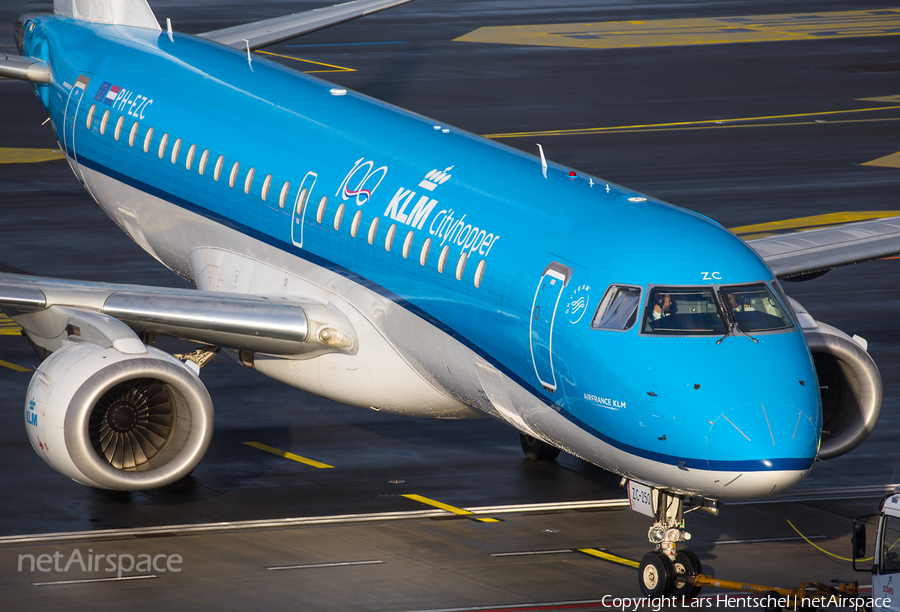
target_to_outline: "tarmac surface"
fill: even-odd
[[[491,420],[452,422],[409,419],[339,405],[276,383],[219,356],[201,374],[216,404],[216,430],[208,455],[185,481],[161,490],[125,494],[91,490],[54,473],[29,447],[21,417],[29,373],[40,362],[23,338],[0,334],[0,606],[5,610],[207,609],[344,611],[618,609],[608,597],[640,597],[635,569],[620,560],[638,561],[648,549],[649,518],[627,510],[618,477],[565,454],[552,464],[526,461],[514,430]],[[540,141],[548,158],[702,213],[731,228],[825,214],[900,210],[900,144],[900,25],[890,3],[871,2],[875,23],[854,31],[839,26],[861,16],[832,17],[822,30],[784,40],[706,44],[717,36],[702,19],[783,14],[783,2],[658,3],[561,0],[553,3],[419,0],[401,7],[271,47],[269,58],[361,92],[478,134],[509,135],[496,140],[535,154]],[[866,442],[846,456],[816,465],[807,479],[780,500],[722,506],[718,518],[698,511],[687,516],[687,528],[706,572],[720,578],[783,586],[836,578],[870,584],[872,578],[803,541],[789,522],[822,549],[846,558],[852,517],[874,513],[883,491],[898,480],[900,419],[900,260],[890,259],[839,269],[810,281],[785,286],[818,319],[866,339],[884,378],[884,405],[878,427]],[[13,164],[4,148],[57,148],[45,114],[28,84],[0,79],[0,270],[75,279],[185,286],[120,232],[76,181],[64,160]],[[675,20],[694,20],[697,44],[667,44],[665,26],[648,25],[636,47],[564,47],[455,40],[487,26]],[[150,3],[160,21],[171,18],[176,31],[196,33],[320,6],[314,2],[263,0],[254,3],[160,0]],[[97,582],[117,573],[72,565],[69,571],[30,569],[28,556],[58,555],[64,565],[77,552],[87,565],[88,555],[161,556],[173,565],[123,571],[131,580]],[[827,16],[848,7],[843,2],[795,2],[789,11]],[[320,469],[250,447],[255,442],[327,463],[333,469]],[[0,10],[2,24],[47,3],[10,2]],[[457,514],[404,495],[420,496],[474,514]],[[10,26],[0,34],[0,52],[14,50]],[[568,30],[585,40],[600,36],[588,25]],[[670,248],[701,248],[688,238]],[[602,559],[586,549],[610,553],[621,560]]]

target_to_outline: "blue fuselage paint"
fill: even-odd
[[[35,88],[48,109],[59,140],[77,163],[302,259],[345,276],[399,304],[468,347],[588,435],[633,457],[683,469],[741,473],[776,471],[807,472],[815,458],[821,433],[821,407],[811,355],[800,330],[757,335],[758,344],[743,336],[666,337],[640,334],[640,323],[623,332],[591,329],[592,315],[612,282],[640,287],[645,304],[649,285],[704,286],[772,281],[772,274],[763,261],[735,235],[702,216],[552,163],[544,171],[536,158],[328,83],[208,41],[188,36],[42,16],[25,39],[24,54],[37,54],[51,63],[53,83]],[[636,473],[626,466],[604,462],[601,451],[593,461],[622,473]],[[72,94],[79,77],[88,80],[79,105]],[[349,231],[358,210],[362,214],[355,237]],[[303,186],[308,200],[302,211],[296,206]],[[424,266],[419,262],[426,239],[431,243]],[[367,238],[374,219],[379,221],[372,245]],[[547,273],[553,261],[569,275]],[[326,198],[322,221],[316,220],[322,198]],[[342,219],[335,230],[335,215],[343,204]],[[282,207],[279,198],[286,182],[290,182]],[[442,273],[437,265],[447,249]]]

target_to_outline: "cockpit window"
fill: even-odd
[[[617,285],[611,285],[607,290],[595,314],[591,324],[592,329],[599,329],[624,331],[632,328],[636,321],[641,299],[641,289],[636,287]]]
[[[777,279],[772,279],[771,285],[780,301],[781,305],[786,309],[787,313],[792,320],[796,322],[798,319],[797,315],[792,306],[789,299],[780,283]]]
[[[766,284],[761,283],[751,285],[722,287],[720,290],[725,307],[729,309],[740,331],[748,333],[779,330],[793,327],[790,317],[786,315],[783,307],[774,296]]]
[[[650,292],[642,329],[643,333],[669,335],[724,335],[727,330],[722,320],[712,287],[653,287]]]

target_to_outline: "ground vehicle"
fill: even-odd
[[[900,598],[895,593],[900,587],[900,486],[891,493],[884,497],[880,505],[878,526],[876,535],[875,552],[872,558],[872,584],[873,610],[877,612],[896,611],[900,610]],[[868,571],[862,568],[857,568],[857,563],[866,556],[866,531],[863,519],[871,517],[862,517],[854,520],[853,537],[853,568],[858,571]],[[897,578],[896,584],[893,578]]]

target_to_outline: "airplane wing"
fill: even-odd
[[[5,53],[0,53],[0,76],[39,83],[50,83],[50,71],[47,63],[38,59]]]
[[[355,330],[345,316],[332,306],[310,300],[145,286],[80,282],[2,273],[0,277],[0,308],[21,325],[33,342],[52,352],[71,342],[94,342],[110,346],[135,339],[117,320],[135,331],[157,333],[234,349],[286,356],[335,351],[355,353],[358,347]]]
[[[248,43],[250,50],[262,48],[286,40],[410,2],[411,0],[356,0],[346,3],[236,26],[197,35],[235,48],[244,49]]]
[[[876,259],[900,253],[900,217],[866,221],[754,239],[746,241],[766,262],[778,278],[819,275],[833,268]]]

